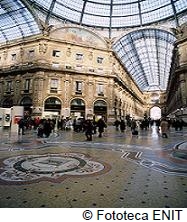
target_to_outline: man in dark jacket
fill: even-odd
[[[22,135],[26,134],[24,133],[25,121],[22,117],[18,122],[18,134],[20,135],[22,131]]]
[[[85,125],[85,133],[87,140],[88,141],[92,141],[93,128],[93,124],[91,120],[89,119],[88,118],[85,122],[84,127]]]
[[[98,130],[99,134],[99,137],[102,137],[102,133],[104,132],[104,128],[108,127],[107,126],[105,122],[103,117],[99,119],[97,123]]]

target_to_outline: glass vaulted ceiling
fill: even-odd
[[[169,18],[177,18],[177,15],[187,10],[187,0],[26,0],[33,3],[32,4],[49,13],[47,19],[49,19],[52,15],[62,19],[80,24],[89,26],[109,28],[109,29],[114,28],[129,27],[145,25],[159,21]]]
[[[19,0],[0,0],[0,43],[8,42],[9,41],[20,38],[23,38],[40,32],[38,26],[38,25],[33,16],[26,6]]]
[[[174,46],[175,38],[171,33],[158,29],[141,29],[136,31],[131,32],[124,36],[116,42],[113,46],[114,50],[117,54],[126,68],[139,86],[141,90],[146,91],[162,90],[166,90],[167,86],[167,83],[170,71],[172,55]]]

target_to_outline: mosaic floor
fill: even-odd
[[[169,134],[168,140],[158,135],[154,127],[146,131],[140,131],[139,136],[132,136],[129,129],[124,133],[117,131],[112,127],[108,127],[102,138],[100,138],[96,135],[93,136],[93,141],[86,141],[83,133],[76,133],[72,131],[63,132],[65,131],[56,132],[46,139],[38,139],[35,131],[27,131],[26,135],[20,136],[16,134],[12,134],[7,130],[2,130],[0,139],[0,207],[20,207],[24,208],[33,207],[60,207],[73,208],[82,207],[113,208],[123,207],[140,208],[144,207],[187,208],[187,129],[176,132],[172,129]]]

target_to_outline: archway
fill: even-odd
[[[54,118],[59,117],[60,113],[61,113],[61,109],[62,105],[60,99],[59,99],[55,97],[49,97],[49,98],[45,100],[44,105],[44,110],[43,117],[48,118]]]
[[[155,106],[151,108],[150,111],[150,115],[151,119],[156,120],[161,118],[161,108],[156,106]]]
[[[101,100],[97,100],[96,102],[95,100],[94,107],[94,114],[96,119],[100,118],[102,115],[107,122],[107,103],[105,101]]]
[[[7,98],[3,101],[2,106],[4,108],[11,108],[13,105],[13,100],[11,98]]]
[[[32,99],[29,97],[24,97],[20,102],[20,106],[24,106],[24,116],[30,116],[32,112],[32,104],[33,106]]]
[[[70,107],[71,116],[80,117],[84,117],[85,119],[85,103],[82,99],[76,98],[75,100],[74,98],[71,102]]]

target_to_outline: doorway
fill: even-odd
[[[155,106],[151,108],[150,111],[150,115],[151,119],[156,120],[161,118],[161,108],[156,106]]]

